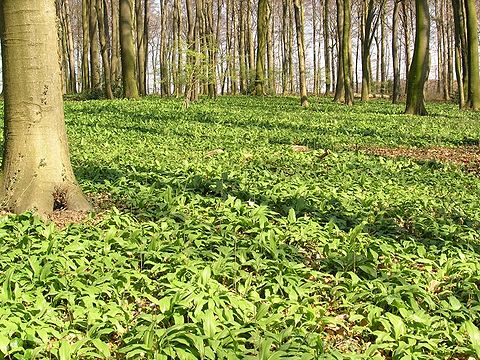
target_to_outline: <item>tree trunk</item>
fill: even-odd
[[[120,29],[121,56],[122,68],[122,76],[124,91],[124,95],[126,98],[135,99],[139,97],[135,69],[135,46],[133,36],[133,5],[132,0],[120,0],[119,7]]]
[[[144,6],[146,6],[145,0],[135,0],[136,35],[136,55],[137,81],[139,93],[142,96],[146,95],[146,70],[145,66],[146,56],[146,44],[145,23],[145,19],[144,15],[145,13]]]
[[[427,113],[425,106],[424,95],[424,86],[428,76],[429,52],[430,21],[429,16],[428,0],[415,0],[416,14],[416,29],[414,51],[412,62],[408,77],[408,83],[407,100],[405,114],[426,115]]]
[[[344,71],[343,48],[343,39],[344,23],[344,19],[343,0],[336,0],[337,8],[337,67],[337,71],[335,91],[334,102],[341,102],[344,98]]]
[[[307,94],[306,76],[305,63],[305,57],[304,34],[304,12],[302,0],[294,0],[294,7],[296,30],[297,46],[298,52],[299,68],[300,90],[301,102],[301,106],[305,108],[309,106]]]
[[[480,110],[480,89],[479,66],[478,36],[478,24],[476,11],[475,0],[465,0],[466,17],[467,27],[468,55],[468,107],[474,110]]]
[[[88,60],[89,44],[89,29],[88,4],[88,0],[82,0],[82,61],[82,91],[89,90],[91,85],[90,82],[89,59]]]
[[[70,87],[69,91],[72,93],[77,93],[77,81],[75,61],[74,45],[72,29],[71,24],[71,20],[69,0],[63,0],[63,5],[65,17],[65,25],[67,45],[68,54],[69,74],[69,81]]]
[[[459,95],[459,108],[461,109],[465,108],[466,104],[464,88],[463,60],[462,62],[463,55],[462,46],[463,24],[461,20],[460,11],[462,0],[453,0],[452,5],[454,21],[455,33],[455,69],[457,82],[457,86]]]
[[[107,41],[107,36],[105,23],[106,13],[106,8],[104,7],[103,0],[96,0],[96,3],[98,22],[100,45],[102,60],[103,64],[104,84],[105,95],[107,99],[113,99],[113,96],[111,82],[111,68],[109,56],[109,45]]]
[[[273,9],[269,8],[268,15],[267,39],[267,58],[268,80],[268,90],[270,94],[275,94],[276,90],[275,89],[275,73],[274,50],[274,39],[273,32],[274,22]],[[273,8],[275,2],[272,2],[271,7]]]
[[[351,43],[351,4],[350,0],[343,0],[343,10],[344,14],[343,21],[343,30],[342,49],[343,71],[344,79],[345,101],[346,105],[353,105],[353,98],[352,79],[351,72],[352,66]]]
[[[268,0],[258,0],[258,6],[257,33],[257,50],[256,67],[255,90],[256,95],[266,95],[265,82],[265,62],[268,25],[268,17],[269,7]]]
[[[85,211],[91,209],[77,183],[70,163],[63,108],[59,62],[52,59],[52,55],[59,54],[54,2],[49,0],[4,0],[0,2],[2,21],[2,38],[4,46],[2,50],[5,111],[4,144],[1,184],[0,188],[4,206],[17,214],[31,209],[41,215],[49,214],[54,210],[66,208],[70,210]]]
[[[120,59],[119,26],[119,5],[118,0],[112,0],[111,5],[112,31],[112,38],[111,45],[112,49],[111,54],[111,76],[112,86],[116,89],[119,85],[119,81],[121,76]]]
[[[325,95],[330,95],[331,91],[331,85],[332,81],[331,76],[331,70],[330,49],[329,51],[330,43],[330,39],[329,41],[330,36],[329,31],[330,33],[329,24],[329,0],[324,0],[324,19],[323,17],[324,22],[323,26],[324,40],[324,53],[325,65],[324,63],[325,69]]]
[[[101,71],[100,64],[100,51],[98,31],[97,20],[97,11],[96,0],[88,0],[89,4],[89,29],[90,51],[90,62],[91,82],[91,86],[93,90],[100,92],[101,90],[101,84],[100,75]]]
[[[400,95],[400,63],[399,40],[399,32],[398,26],[400,14],[399,3],[400,0],[394,0],[393,16],[392,25],[392,46],[393,68],[393,82],[392,103],[394,104],[398,103]]]

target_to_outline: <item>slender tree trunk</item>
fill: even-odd
[[[313,30],[312,28],[313,36],[313,47],[312,51],[313,59],[313,73],[314,71],[313,80],[313,92],[314,96],[318,96],[318,79],[317,56],[317,5],[316,0],[312,0],[312,24]]]
[[[249,72],[250,82],[255,82],[256,71],[255,66],[255,48],[253,36],[252,31],[252,0],[247,0],[247,28],[248,46]]]
[[[301,106],[305,108],[309,106],[307,94],[305,59],[304,32],[304,17],[303,0],[294,0],[294,7],[296,30],[297,43],[299,66],[300,94],[301,98]]]
[[[96,0],[96,4],[98,21],[99,36],[101,53],[103,64],[104,85],[105,95],[107,99],[113,99],[113,96],[111,82],[111,71],[109,55],[109,45],[107,41],[107,37],[105,23],[106,10],[103,5],[103,0]]]
[[[400,17],[400,12],[399,4],[400,0],[393,0],[394,2],[393,14],[392,27],[392,46],[393,68],[393,82],[392,103],[397,104],[399,100],[400,94],[400,63],[399,40],[399,32],[398,25]]]
[[[337,71],[335,91],[334,101],[341,102],[344,98],[344,65],[343,52],[344,48],[343,43],[344,19],[343,0],[336,0],[337,8],[337,49],[338,53],[337,60]]]
[[[407,8],[406,1],[401,1],[402,7],[402,17],[403,29],[405,48],[405,72],[407,75],[405,90],[406,94],[408,90],[408,75],[410,67],[411,60],[410,43],[410,37],[409,16],[409,12]]]
[[[331,67],[330,52],[329,47],[330,49],[330,37],[329,22],[330,18],[329,13],[329,0],[324,0],[323,26],[324,40],[324,54],[325,64],[324,62],[325,70],[325,95],[330,95],[331,91],[331,86],[332,82],[331,75]]]
[[[71,20],[69,0],[63,0],[63,5],[65,17],[65,24],[67,44],[68,56],[69,70],[69,74],[70,92],[77,93],[77,78],[76,73],[74,45],[72,28],[71,24]]]
[[[243,95],[247,93],[247,86],[248,82],[247,71],[246,45],[246,30],[245,11],[241,5],[239,8],[239,26],[240,30],[239,35],[239,49],[238,47],[239,54],[240,76],[240,91]]]
[[[461,0],[452,0],[452,5],[454,21],[455,33],[455,69],[456,75],[457,85],[459,96],[459,105],[460,109],[465,108],[466,104],[464,88],[464,84],[463,63],[462,59],[463,55],[462,48],[462,32],[463,24],[461,20],[460,12],[461,6]]]
[[[82,61],[82,91],[86,91],[86,90],[90,89],[90,81],[89,60],[88,56],[89,50],[89,29],[88,4],[88,0],[82,0]]]
[[[119,7],[120,31],[121,54],[122,70],[122,76],[124,91],[124,95],[126,98],[135,99],[139,97],[135,68],[135,46],[133,36],[133,4],[132,0],[120,0]]]
[[[268,80],[268,90],[270,94],[275,94],[276,90],[275,89],[275,73],[274,50],[274,35],[273,37],[274,18],[272,15],[273,11],[273,7],[275,2],[272,2],[271,9],[269,6],[268,16],[267,39],[267,58]]]
[[[112,30],[111,53],[111,77],[112,85],[115,89],[119,87],[119,81],[121,76],[120,59],[120,54],[119,31],[119,5],[118,0],[111,0],[111,8]]]
[[[425,106],[424,95],[424,87],[428,74],[429,52],[430,21],[429,16],[428,0],[415,0],[416,14],[416,28],[414,52],[412,62],[409,73],[407,99],[405,114],[426,115],[427,113]]]
[[[343,0],[343,8],[344,14],[343,29],[342,52],[344,82],[345,98],[345,105],[353,105],[352,73],[351,71],[352,67],[351,37],[351,4],[350,0]]]
[[[381,72],[380,77],[380,92],[382,96],[385,95],[386,91],[387,64],[386,59],[386,11],[384,5],[380,9],[380,38],[381,49],[380,68]]]
[[[59,62],[51,59],[59,53],[54,1],[46,0],[2,0],[0,4],[1,28],[3,45],[2,52],[5,108],[4,147],[0,193],[6,208],[17,213],[32,210],[43,216],[61,208],[84,211],[91,209],[75,179],[70,162],[64,117]]]
[[[96,0],[89,0],[89,28],[90,50],[90,60],[91,82],[92,89],[97,91],[101,91],[101,84],[100,75],[101,71],[100,66],[100,51],[98,31],[97,20],[97,11]]]
[[[283,95],[286,95],[288,92],[288,83],[289,61],[289,55],[288,57],[289,51],[288,47],[289,45],[289,41],[288,34],[289,36],[288,25],[288,18],[289,14],[288,9],[288,0],[282,0],[282,39],[283,45],[282,68],[282,79]]]
[[[198,94],[196,91],[196,57],[194,54],[195,50],[195,17],[193,7],[192,0],[186,0],[187,20],[187,67],[186,76],[185,99],[187,106],[190,101],[196,101],[198,98]]]
[[[138,87],[139,93],[142,96],[146,95],[146,70],[145,65],[146,51],[145,16],[144,18],[145,12],[144,8],[145,4],[145,0],[135,0],[136,36],[136,58],[137,80]]]

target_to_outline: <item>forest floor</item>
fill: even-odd
[[[480,126],[477,113],[459,112],[453,104],[428,104],[429,117],[404,116],[402,105],[394,106],[383,100],[348,107],[332,103],[330,99],[312,99],[310,109],[301,109],[296,98],[223,97],[213,101],[204,99],[185,110],[181,100],[150,98],[139,101],[91,101],[66,103],[66,116],[73,165],[79,182],[97,210],[79,219],[78,214],[55,214],[57,223],[45,223],[29,214],[0,217],[0,358],[50,359],[106,358],[205,359],[472,359],[480,357],[480,193],[479,160]]]

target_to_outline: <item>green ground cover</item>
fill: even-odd
[[[400,147],[460,146],[480,143],[479,114],[458,112],[454,105],[429,105],[430,117],[408,117],[401,114],[403,107],[379,101],[348,108],[325,99],[313,100],[310,110],[300,109],[295,98],[264,98],[225,97],[214,102],[205,100],[184,110],[181,100],[149,99],[136,102],[120,101],[67,102],[66,111],[73,166],[83,189],[105,209],[81,223],[58,229],[29,215],[0,217],[0,358],[32,359],[37,358],[66,359],[92,358],[217,359],[463,359],[480,357],[480,178],[456,165],[402,158],[394,159],[368,155],[358,150],[366,146]],[[292,145],[309,146],[310,152],[293,152]]]

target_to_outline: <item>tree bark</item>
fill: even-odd
[[[112,38],[111,45],[112,49],[111,54],[111,77],[112,85],[115,89],[119,86],[119,82],[121,77],[120,49],[119,34],[119,0],[112,0],[111,5],[112,32]]]
[[[111,81],[111,68],[109,56],[109,52],[110,52],[106,27],[105,24],[106,12],[106,8],[104,7],[103,0],[96,0],[97,15],[98,21],[99,36],[101,53],[102,59],[103,64],[104,86],[105,95],[107,99],[113,99],[113,95]]]
[[[425,106],[424,95],[424,86],[428,75],[429,55],[430,20],[429,15],[428,0],[415,0],[416,14],[416,29],[414,51],[412,62],[408,77],[408,83],[407,100],[405,114],[426,115],[427,113]]]
[[[398,103],[400,96],[400,63],[399,40],[399,33],[398,28],[400,16],[399,10],[400,12],[399,4],[400,0],[393,0],[394,2],[393,14],[392,27],[392,46],[393,68],[393,80],[392,103],[394,104]]]
[[[268,17],[269,7],[268,0],[258,0],[258,6],[257,33],[257,49],[256,68],[255,87],[255,91],[256,95],[266,95],[265,78],[265,64],[268,24]]]
[[[89,4],[89,29],[90,51],[90,58],[91,88],[96,91],[101,92],[101,84],[100,75],[101,71],[100,64],[100,51],[97,20],[97,11],[96,0],[88,0]]]
[[[139,98],[135,68],[135,48],[133,36],[133,5],[132,0],[120,0],[119,7],[120,29],[121,56],[122,68],[122,76],[124,91],[124,95],[126,98],[133,99]]]
[[[77,81],[75,61],[74,44],[72,28],[71,23],[71,18],[69,0],[63,0],[63,6],[65,18],[65,25],[67,45],[68,56],[69,72],[69,83],[70,85],[69,92],[73,93],[77,93]]]
[[[4,0],[0,2],[1,30],[4,46],[2,50],[5,107],[4,148],[0,191],[4,206],[9,210],[18,213],[31,210],[45,216],[55,210],[63,208],[85,212],[91,208],[77,183],[70,163],[64,116],[59,62],[51,59],[59,53],[54,2],[49,0]]]
[[[301,98],[301,106],[305,108],[309,106],[307,94],[306,76],[305,63],[305,57],[304,34],[304,13],[303,4],[302,0],[294,0],[294,8],[296,29],[297,45],[299,65],[300,94]]]
[[[324,0],[324,11],[323,15],[324,15],[323,21],[324,21],[323,25],[324,43],[324,54],[325,64],[324,62],[325,70],[325,95],[330,95],[331,91],[331,85],[332,81],[331,76],[331,70],[330,49],[329,51],[330,44],[329,15],[329,0]]]
[[[343,0],[343,10],[344,14],[343,19],[343,26],[342,53],[344,82],[345,98],[344,100],[346,105],[353,105],[352,72],[351,74],[352,65],[351,42],[351,4],[350,0]]]
[[[467,27],[468,55],[468,107],[474,110],[480,110],[480,89],[479,66],[478,36],[478,23],[476,11],[475,0],[465,0],[466,17]]]
[[[334,102],[341,102],[344,98],[344,71],[343,48],[343,39],[344,23],[344,19],[343,0],[336,0],[337,8],[337,67],[337,71],[335,91]]]
[[[88,0],[82,0],[82,61],[82,91],[86,91],[86,90],[90,89],[91,84],[90,83],[89,58],[89,31]]]
[[[145,65],[146,61],[146,40],[147,42],[145,31],[145,11],[144,7],[148,5],[145,0],[135,0],[136,36],[136,58],[137,80],[138,87],[139,93],[142,96],[146,95],[146,69]]]

